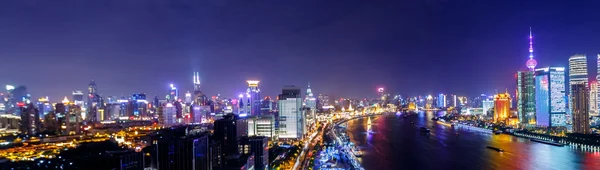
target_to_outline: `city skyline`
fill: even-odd
[[[0,84],[25,85],[34,97],[49,96],[53,100],[68,96],[72,90],[83,90],[91,79],[97,80],[99,94],[116,96],[137,93],[162,96],[171,83],[176,84],[183,92],[194,89],[190,79],[192,72],[199,72],[203,91],[208,95],[236,96],[245,89],[245,80],[260,79],[263,96],[276,96],[282,86],[292,84],[302,87],[310,81],[316,93],[343,94],[349,97],[374,96],[376,87],[385,86],[388,92],[407,95],[447,93],[471,95],[514,89],[513,70],[524,70],[528,54],[526,37],[531,26],[535,39],[535,57],[539,67],[556,66],[568,67],[568,56],[587,53],[589,63],[596,63],[593,56],[600,52],[594,40],[600,39],[600,35],[593,31],[600,27],[599,22],[585,22],[593,19],[594,1],[557,3],[515,2],[459,2],[451,3],[442,1],[334,2],[309,1],[285,4],[262,2],[249,3],[217,2],[171,2],[167,5],[150,2],[132,4],[118,1],[86,2],[73,3],[67,2],[47,2],[32,4],[21,2],[2,2],[0,10],[13,17],[0,19],[6,26],[0,34],[4,37],[0,42],[0,57],[6,63],[29,61],[27,70],[20,69],[20,64],[4,64],[6,70],[21,70],[13,74],[0,74]],[[589,78],[595,77],[596,66],[589,64]],[[581,12],[574,13],[561,6],[576,8]],[[290,68],[281,63],[295,63],[297,67]],[[71,10],[72,5],[89,10]],[[485,13],[480,11],[498,9],[496,13]],[[304,13],[304,7],[313,9],[312,13]],[[32,11],[19,9],[26,7]]]

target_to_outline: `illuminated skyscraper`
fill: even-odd
[[[93,80],[89,83],[88,88],[88,100],[87,107],[88,109],[91,108],[96,105],[98,101],[99,103],[99,97],[97,89],[97,86],[94,80]]]
[[[132,116],[139,117],[143,116],[147,116],[148,108],[148,102],[146,98],[146,94],[142,93],[135,93],[137,94],[133,94],[131,98],[132,100],[130,103],[133,105],[132,108],[133,115],[129,115]]]
[[[41,126],[39,114],[39,110],[35,107],[33,103],[29,103],[29,104],[19,106],[19,109],[21,109],[21,120],[20,129],[21,133],[32,135],[40,132],[40,126]]]
[[[305,130],[304,114],[302,114],[302,101],[301,92],[300,88],[296,88],[295,86],[287,86],[282,90],[282,94],[279,95],[278,107],[279,109],[279,122],[278,137],[282,139],[300,139],[303,137]]]
[[[521,124],[526,125],[536,125],[535,94],[535,80],[534,76],[535,72],[531,71],[518,71],[517,74],[517,91],[516,95],[517,101],[517,107],[518,117]]]
[[[587,87],[588,80],[587,73],[587,65],[586,56],[582,54],[578,54],[571,56],[569,59],[569,85],[578,84],[583,84]]]
[[[72,92],[73,98],[73,100],[74,104],[82,106],[84,105],[84,95],[82,91],[80,90],[75,90]]]
[[[192,95],[188,90],[185,94],[184,102],[187,104],[190,104],[192,101]]]
[[[178,89],[172,84],[170,84],[169,92],[167,96],[167,101],[172,102],[174,102],[178,100],[179,98]]]
[[[316,99],[313,94],[309,82],[305,97],[304,101],[305,105],[313,111],[316,111]]]
[[[596,97],[597,101],[596,105],[596,109],[595,112],[591,112],[590,114],[592,115],[599,116],[600,114],[600,110],[597,109],[600,109],[600,93],[598,93],[600,86],[597,86],[599,87],[595,89],[597,94]],[[600,54],[598,54],[597,57],[597,65],[598,63],[597,72],[596,81],[600,80]]]
[[[536,113],[536,119],[537,125],[548,126],[553,127],[566,126],[567,120],[566,109],[565,76],[564,67],[548,67],[536,69],[535,79]]]
[[[503,122],[507,123],[506,122],[506,121],[510,114],[510,103],[511,99],[510,98],[510,94],[506,93],[502,93],[504,94],[498,94],[494,96],[494,122],[498,123]]]
[[[571,102],[573,107],[571,108],[573,116],[573,132],[575,133],[590,134],[589,119],[589,93],[586,83],[575,83],[570,86],[572,93]]]
[[[596,81],[592,81],[591,83],[590,81],[589,92],[590,90],[589,99],[590,102],[589,107],[589,112],[590,116],[598,116],[598,82]]]
[[[437,106],[440,108],[445,108],[446,106],[446,95],[444,94],[439,94],[438,97],[438,101]]]
[[[193,96],[193,101],[194,105],[203,106],[203,105],[207,105],[207,97],[203,93],[200,88],[201,86],[199,74],[198,72],[194,72],[193,81],[194,87]]]
[[[260,104],[261,106],[260,90],[258,86],[259,82],[258,80],[249,80],[247,81],[248,85],[247,94],[251,95],[250,96],[249,100],[250,99],[248,104],[250,104],[250,110],[249,115],[260,115]]]

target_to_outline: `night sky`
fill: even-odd
[[[527,38],[529,27],[533,27],[535,55],[539,66],[567,66],[569,56],[576,53],[587,53],[590,66],[590,77],[595,76],[596,54],[600,52],[600,1],[588,0],[567,1],[513,0],[392,0],[388,1],[316,0],[283,1],[279,0],[180,0],[176,1],[158,0],[140,0],[128,1],[118,0],[0,1],[0,84],[26,85],[33,97],[48,96],[54,102],[65,96],[70,96],[73,89],[85,90],[91,79],[95,79],[100,93],[105,96],[119,96],[139,92],[165,97],[169,83],[173,83],[183,91],[192,90],[192,71],[200,72],[203,91],[209,95],[219,94],[230,98],[245,90],[247,79],[260,79],[263,96],[274,96],[280,92],[283,85],[293,84],[304,88],[310,82],[315,93],[331,94],[340,97],[363,97],[374,96],[376,87],[383,86],[391,92],[406,95],[444,93],[453,93],[461,95],[473,95],[514,89],[516,81],[514,75],[517,70],[524,70],[528,54]]]

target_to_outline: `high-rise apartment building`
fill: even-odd
[[[535,77],[536,115],[536,121],[538,125],[553,127],[567,126],[566,104],[565,73],[564,67],[547,67],[545,68],[540,68],[536,69]]]
[[[598,116],[598,82],[596,81],[591,81],[589,87],[590,87],[589,90],[590,91],[589,98],[590,103],[589,106],[589,112],[590,116]]]
[[[573,132],[575,133],[590,134],[589,115],[589,91],[585,83],[577,83],[571,85],[572,94],[571,101],[573,107],[571,109],[573,116]]]

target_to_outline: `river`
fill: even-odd
[[[421,112],[417,114],[408,116],[405,120],[401,115],[385,115],[373,117],[371,126],[367,125],[367,118],[357,119],[348,121],[347,132],[351,140],[363,149],[363,155],[359,160],[366,170],[382,170],[391,169],[398,170],[405,169],[409,170],[436,169],[503,169],[549,170],[592,169],[600,169],[600,152],[586,152],[566,146],[560,147],[530,141],[526,139],[504,134],[498,135],[457,127],[452,127],[429,120],[434,116],[434,112]],[[432,130],[430,134],[423,133],[419,129],[422,125]],[[485,147],[491,146],[503,149],[506,152],[498,152]],[[366,133],[369,128],[375,133]],[[438,115],[443,113],[438,111]]]

